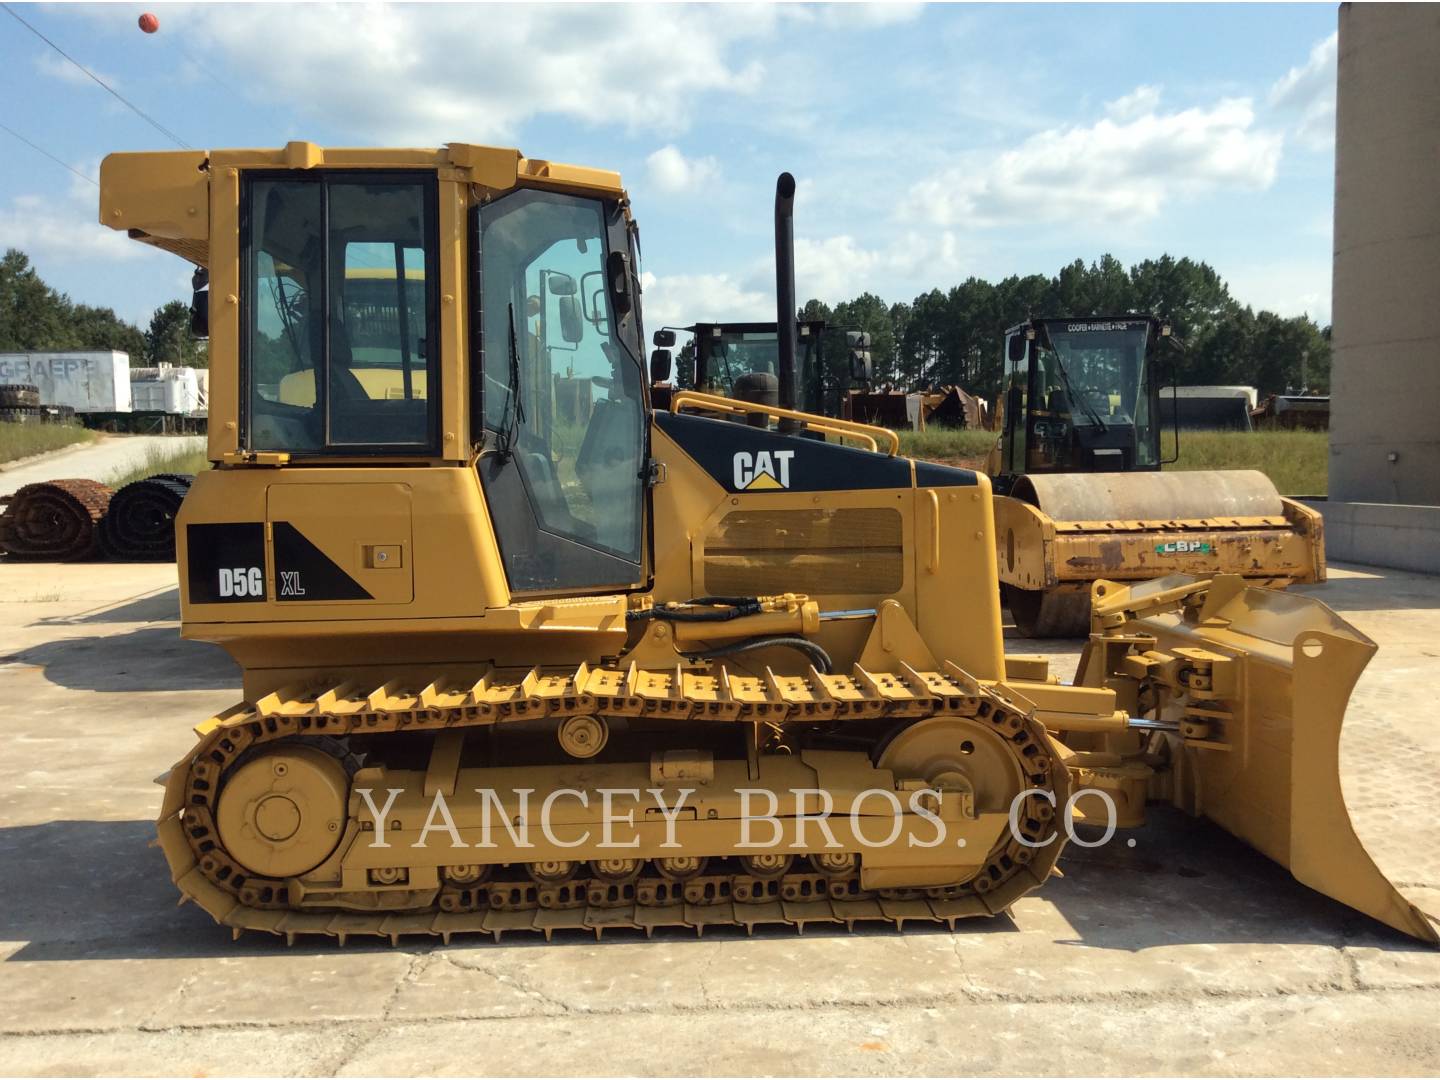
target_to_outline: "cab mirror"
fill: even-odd
[[[1009,362],[1013,364],[1023,363],[1026,358],[1027,340],[1022,334],[1017,333],[1007,338],[1007,354]]]
[[[621,319],[630,314],[633,308],[630,288],[629,256],[623,251],[612,251],[607,258],[606,267],[606,282],[612,308]]]
[[[548,292],[558,297],[574,297],[577,292],[576,282],[570,275],[554,271],[548,271]]]
[[[209,284],[208,270],[202,267],[196,269],[192,276],[192,300],[190,308],[190,335],[198,340],[208,338]]]
[[[578,344],[583,338],[582,320],[578,304],[573,294],[562,294],[557,297],[558,312],[562,339],[568,344]]]
[[[650,367],[651,384],[668,382],[672,372],[672,354],[669,349],[658,348],[651,352]]]
[[[847,331],[846,336],[850,372],[852,381],[868,385],[872,378],[873,364],[870,350],[871,335],[865,332]]]
[[[190,333],[193,338],[202,339],[208,338],[208,323],[209,293],[208,289],[193,292],[190,310]]]
[[[676,336],[675,331],[668,329],[663,329],[655,332],[653,336],[653,342],[656,347],[663,348],[673,348],[676,342]]]

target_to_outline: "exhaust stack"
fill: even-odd
[[[793,410],[797,408],[796,376],[796,316],[797,308],[794,265],[793,210],[796,181],[790,173],[784,171],[777,180],[774,211],[779,395],[779,406]],[[789,425],[781,423],[782,430]]]

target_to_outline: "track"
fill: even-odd
[[[115,561],[175,561],[175,519],[194,476],[177,474],[158,474],[126,485],[115,493],[100,524],[99,537],[100,546],[106,558]]]
[[[731,925],[832,923],[942,921],[995,914],[1047,880],[1064,841],[1030,847],[1004,832],[969,881],[940,887],[869,890],[860,888],[859,862],[810,856],[765,872],[731,859],[663,865],[660,860],[494,866],[446,866],[437,888],[418,888],[381,907],[377,891],[333,892],[310,881],[253,876],[224,849],[216,823],[216,805],[237,768],[267,748],[307,746],[344,756],[351,738],[384,748],[449,732],[544,719],[593,716],[638,717],[675,723],[679,734],[712,724],[798,733],[811,723],[882,720],[892,727],[939,717],[965,718],[1009,750],[1023,782],[1065,803],[1070,780],[1043,728],[998,693],[949,664],[944,672],[871,673],[857,667],[850,675],[752,676],[715,668],[706,674],[587,668],[567,672],[499,668],[463,682],[439,679],[423,685],[339,686],[276,693],[231,709],[201,726],[201,741],[169,774],[157,833],[179,891],[238,935],[249,929],[295,938],[299,934],[385,937],[396,943],[402,935],[503,934],[578,929],[600,935],[607,929]],[[1028,794],[1017,819],[1021,835],[1031,842],[1053,832],[1054,806],[1043,794]],[[361,828],[351,815],[333,862]]]
[[[86,479],[68,479],[26,485],[11,496],[0,519],[0,548],[12,559],[75,561],[94,557],[98,552],[98,527],[109,506],[113,492],[104,484]]]

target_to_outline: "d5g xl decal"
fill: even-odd
[[[277,521],[272,524],[278,601],[311,601],[370,600],[374,597],[289,522]]]
[[[266,598],[264,525],[258,522],[191,524],[187,526],[186,538],[188,551],[187,570],[188,599],[190,603],[263,602]]]

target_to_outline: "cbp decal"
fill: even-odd
[[[1212,553],[1212,545],[1206,541],[1193,541],[1179,540],[1157,544],[1155,548],[1156,553],[1162,555],[1187,554],[1201,554],[1208,555]]]
[[[778,490],[791,488],[790,465],[796,451],[790,450],[763,451],[737,451],[733,458],[733,485],[736,490]]]

